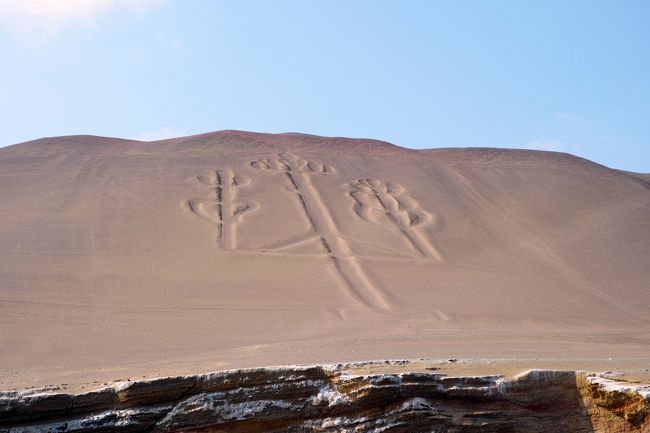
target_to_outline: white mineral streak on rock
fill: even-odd
[[[32,425],[21,427],[14,427],[9,430],[10,433],[47,433],[60,432],[73,433],[79,431],[88,431],[94,428],[99,430],[100,428],[106,431],[125,429],[138,423],[137,418],[141,418],[148,415],[154,415],[171,409],[171,405],[158,405],[158,406],[147,408],[112,410],[73,419],[69,419],[65,421]]]
[[[344,404],[350,401],[348,396],[340,392],[334,387],[329,383],[320,388],[319,392],[310,399],[310,403],[314,405],[319,405],[326,402],[328,407],[336,405]]]
[[[507,431],[549,431],[582,433],[611,431],[593,429],[591,415],[619,423],[628,423],[603,405],[591,412],[584,411],[582,398],[591,398],[579,392],[577,378],[584,378],[606,390],[638,394],[650,401],[650,387],[567,371],[529,371],[510,380],[500,376],[480,376],[450,377],[434,373],[358,374],[360,368],[381,363],[372,362],[356,368],[351,364],[331,366],[305,366],[235,370],[192,376],[184,376],[117,383],[110,387],[74,395],[55,389],[0,392],[0,433],[67,433],[134,432],[166,433],[208,428],[217,431],[242,428],[242,422],[254,421],[254,432],[262,432],[280,423],[299,431],[318,433],[379,433],[387,431],[456,432],[484,431],[490,433]],[[635,420],[648,423],[644,413],[635,413]],[[563,429],[557,430],[558,417],[562,417]],[[630,423],[627,432],[640,432]]]
[[[627,393],[637,393],[650,402],[650,385],[643,385],[617,381],[615,380],[605,378],[599,375],[591,375],[586,377],[590,383],[599,385],[602,388],[607,391]]]
[[[218,413],[219,418],[226,421],[250,419],[271,409],[286,409],[293,408],[296,406],[289,402],[281,400],[258,400],[256,401],[245,402],[233,404],[225,404],[220,407]]]
[[[437,413],[437,409],[427,400],[420,397],[416,397],[406,401],[400,406],[399,411],[407,411],[411,410],[416,411],[420,411],[424,410],[434,412],[432,413]]]

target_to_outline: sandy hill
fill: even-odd
[[[124,374],[163,374],[179,370],[203,370],[223,367],[401,357],[596,358],[650,358],[650,183],[647,176],[614,170],[568,154],[502,149],[447,149],[409,150],[379,141],[286,134],[277,135],[226,131],[155,142],[143,142],[88,136],[46,138],[0,149],[0,387]]]

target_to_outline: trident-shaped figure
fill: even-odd
[[[416,202],[406,195],[400,186],[388,183],[375,179],[361,179],[351,183],[350,195],[355,199],[354,209],[355,213],[366,221],[391,227],[400,231],[415,251],[425,258],[442,259],[442,255],[431,243],[428,238],[417,229],[434,221],[433,215],[419,208]]]
[[[203,198],[189,199],[186,203],[193,213],[217,225],[217,231],[216,240],[225,251],[237,249],[236,229],[235,225],[238,219],[245,213],[255,209],[253,202],[237,200],[237,189],[250,183],[250,179],[236,175],[230,170],[218,170],[206,176],[196,176],[195,180],[206,186],[211,188],[212,192],[209,197]]]
[[[313,238],[318,240],[332,261],[336,270],[353,296],[359,301],[372,308],[388,309],[390,305],[385,294],[372,283],[364,271],[359,261],[353,254],[347,241],[340,233],[330,211],[312,180],[312,175],[329,175],[335,173],[334,167],[316,162],[304,160],[289,152],[279,154],[279,158],[268,158],[251,162],[251,166],[258,169],[276,171],[284,174],[288,181],[288,189],[294,193],[311,227]]]

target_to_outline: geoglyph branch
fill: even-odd
[[[404,193],[404,189],[398,185],[384,182],[376,179],[359,179],[351,184],[350,194],[355,201],[354,210],[357,215],[368,222],[379,224],[399,230],[415,251],[425,258],[442,259],[442,255],[429,240],[419,229],[435,220],[432,214],[421,209],[416,201]]]
[[[237,200],[238,189],[250,183],[250,179],[235,175],[232,170],[218,170],[206,176],[196,176],[195,180],[208,187],[212,190],[211,195],[205,198],[188,199],[187,204],[192,212],[201,217],[216,224],[217,228],[216,240],[226,251],[237,249],[236,225],[242,215],[255,209],[254,202]]]

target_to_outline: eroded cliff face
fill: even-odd
[[[305,366],[235,370],[192,376],[184,376],[127,382],[81,394],[72,394],[43,390],[0,393],[0,433],[49,432],[364,432],[593,432],[650,432],[650,392],[581,373],[566,371],[532,371],[508,381],[503,376],[447,377],[435,372],[366,374],[359,365]]]

